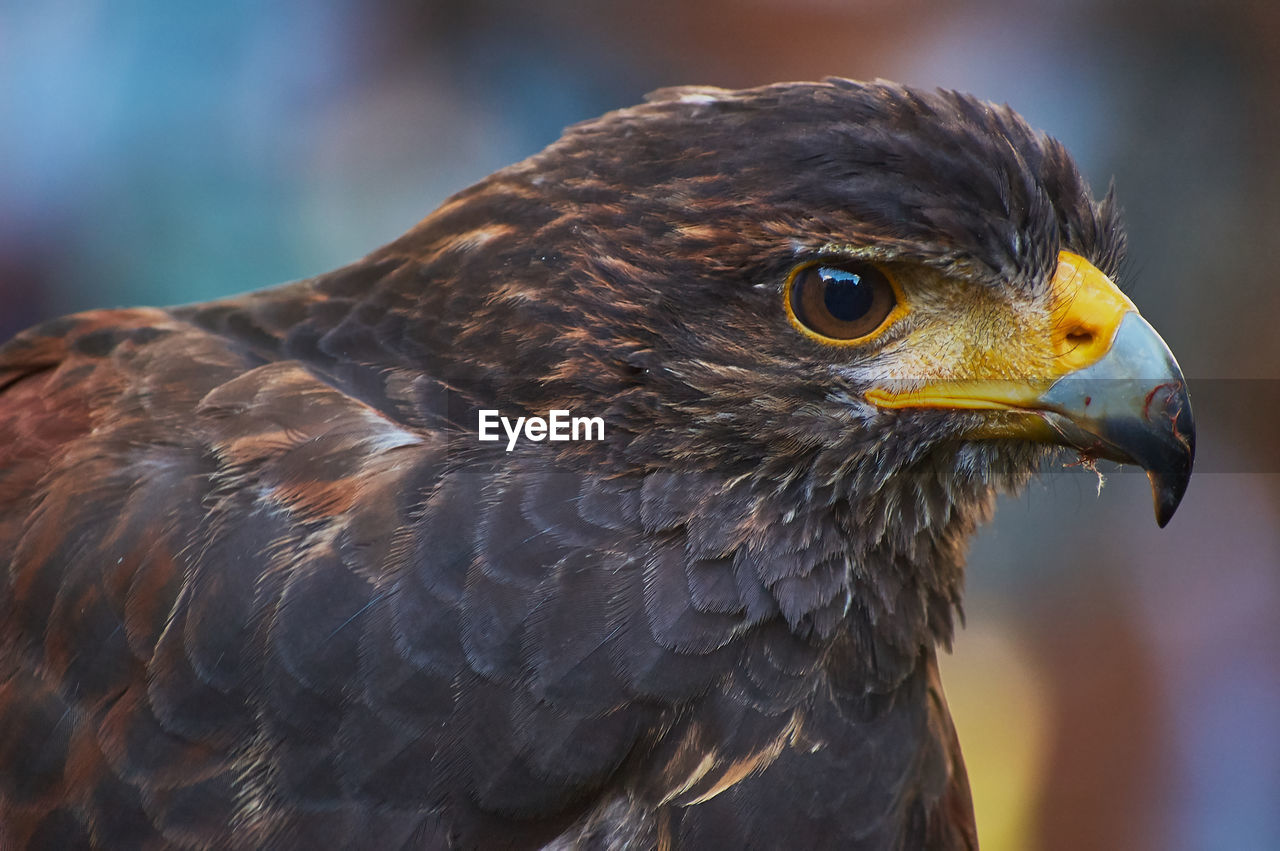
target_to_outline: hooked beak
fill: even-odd
[[[1172,517],[1185,492],[1192,470],[1195,446],[1194,421],[1185,379],[1173,355],[1155,330],[1139,315],[1135,306],[1105,275],[1079,256],[1064,251],[1052,285],[1066,310],[1054,328],[1055,374],[1017,380],[944,380],[901,393],[879,387],[866,392],[866,399],[883,408],[921,407],[992,411],[992,418],[972,435],[975,439],[1020,438],[1074,447],[1085,455],[1142,466],[1152,484],[1156,521],[1163,528]]]
[[[1135,464],[1145,469],[1152,486],[1157,524],[1163,528],[1172,517],[1186,490],[1194,462],[1195,432],[1189,395],[1182,372],[1163,340],[1136,311],[1125,314],[1109,353],[1092,366],[1060,378],[1037,401],[1047,423],[1061,436],[1062,442],[1084,452],[1118,462]]]

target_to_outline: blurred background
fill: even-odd
[[[1112,470],[1099,494],[1097,477],[1072,469],[1049,475],[1022,497],[1007,500],[973,548],[968,581],[968,622],[943,670],[974,784],[985,849],[1280,849],[1280,406],[1280,51],[1280,3],[1178,0],[989,0],[960,4],[938,0],[621,0],[588,4],[558,0],[228,0],[212,5],[151,0],[0,0],[0,338],[42,318],[90,307],[200,300],[320,273],[358,257],[405,231],[451,192],[550,143],[564,125],[636,102],[651,88],[688,83],[740,86],[837,75],[962,89],[1014,107],[1069,146],[1100,193],[1114,175],[1130,226],[1131,261],[1125,285],[1177,354],[1193,388],[1200,436],[1197,474],[1170,528],[1157,530],[1144,477]]]

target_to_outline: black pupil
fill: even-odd
[[[863,283],[861,275],[836,268],[824,267],[818,270],[824,284],[823,300],[826,307],[832,317],[844,322],[852,322],[866,315],[872,306],[874,298],[874,287]]]

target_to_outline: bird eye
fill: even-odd
[[[829,341],[848,342],[868,337],[882,327],[898,303],[897,293],[886,274],[869,263],[842,263],[804,265],[793,273],[788,285],[787,298],[788,312],[801,329],[812,335]]]

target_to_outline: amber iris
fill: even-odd
[[[863,263],[843,264],[817,264],[801,268],[794,275],[789,287],[788,302],[792,315],[801,326],[815,335],[837,341],[846,342],[869,336],[882,326],[897,304],[897,295],[887,276],[874,265]]]

